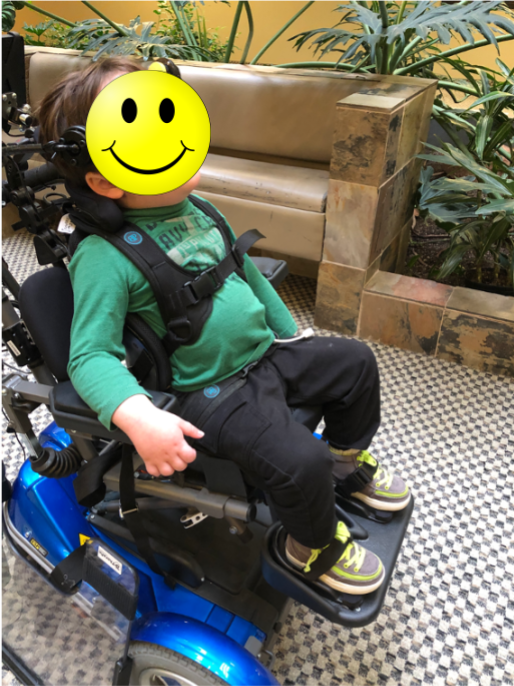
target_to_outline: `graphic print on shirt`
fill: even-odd
[[[160,223],[160,230],[158,234],[153,236],[174,262],[182,267],[193,270],[204,270],[221,261],[225,255],[224,241],[220,232],[214,223],[206,215],[190,215],[165,220]],[[151,232],[155,227],[155,222],[145,225]]]

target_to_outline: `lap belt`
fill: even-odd
[[[242,370],[236,374],[222,381],[197,391],[190,392],[185,395],[181,404],[181,417],[194,425],[200,429],[204,426],[209,418],[220,405],[231,395],[236,391],[245,385],[247,380],[245,370]]]
[[[211,416],[227,398],[246,384],[248,373],[259,364],[263,357],[249,364],[236,374],[218,383],[200,390],[182,394],[178,396],[181,403],[181,417],[201,430]],[[213,457],[198,452],[195,463],[199,466],[205,477],[207,488],[212,491],[245,498],[247,494],[245,485],[240,470],[234,462],[225,458]],[[190,441],[193,445],[195,441]]]
[[[344,479],[343,480],[337,479],[336,482],[336,492],[346,498],[350,497],[352,493],[358,492],[371,482],[378,468],[378,462],[374,467],[364,461],[358,468]]]

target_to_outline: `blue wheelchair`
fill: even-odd
[[[7,373],[3,379],[2,403],[12,431],[16,432],[30,453],[13,484],[3,480],[3,529],[12,550],[42,575],[59,593],[80,596],[86,606],[105,602],[112,610],[109,621],[117,627],[123,643],[113,673],[113,684],[161,684],[188,686],[200,684],[266,685],[278,683],[273,674],[273,642],[294,599],[342,627],[361,627],[373,621],[380,612],[414,505],[395,513],[381,513],[343,495],[337,495],[338,514],[357,540],[366,540],[366,547],[381,556],[388,578],[376,592],[363,596],[341,594],[305,577],[288,563],[285,553],[285,531],[266,503],[266,494],[232,463],[221,456],[203,454],[184,472],[168,478],[151,477],[122,430],[108,431],[75,391],[66,373],[73,306],[71,283],[63,260],[67,254],[67,243],[53,228],[70,203],[70,198],[36,199],[34,194],[59,180],[58,172],[51,163],[27,171],[27,159],[40,149],[29,128],[21,144],[2,148],[7,180],[3,184],[3,198],[17,205],[21,219],[13,228],[27,228],[33,235],[38,263],[49,266],[18,284],[4,261],[2,266],[4,341],[20,370]],[[162,410],[181,413],[174,395],[158,390],[158,377],[167,357],[128,320],[124,338],[127,366],[151,394],[153,402]],[[291,407],[294,418],[314,432],[323,416],[323,407]],[[263,274],[276,286],[286,277],[286,263],[255,258]],[[41,404],[49,408],[54,421],[36,437],[29,414]],[[14,115],[17,111],[14,94],[9,94]],[[136,512],[138,522],[127,523]]]

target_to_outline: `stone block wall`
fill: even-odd
[[[364,286],[377,270],[393,271],[403,263],[408,244],[415,192],[422,160],[416,158],[427,136],[436,85],[435,81],[388,76],[365,90],[351,95],[338,102],[328,191],[323,256],[319,271],[315,322],[318,326],[351,335],[357,334]]]

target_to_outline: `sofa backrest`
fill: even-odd
[[[196,90],[204,102],[211,120],[211,147],[228,150],[328,164],[331,156],[337,101],[357,92],[370,91],[382,77],[362,75],[351,75],[324,71],[290,70],[271,67],[177,61],[184,79]],[[28,99],[32,107],[38,104],[49,89],[67,73],[81,68],[90,62],[90,58],[80,57],[78,51],[67,51],[48,48],[26,48],[26,54],[31,54],[28,78]]]

